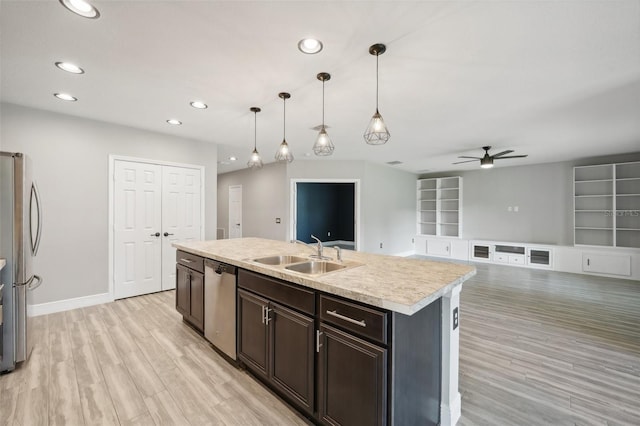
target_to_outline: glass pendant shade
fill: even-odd
[[[293,155],[290,150],[286,140],[283,139],[283,140],[278,149],[275,156],[276,161],[283,162],[292,162],[294,159]]]
[[[332,154],[335,148],[324,126],[323,125],[316,139],[313,149],[315,155],[320,156],[327,156]]]
[[[254,149],[247,164],[248,167],[255,170],[256,169],[261,169],[263,166],[263,162],[257,150],[258,149]]]
[[[279,162],[292,162],[294,159],[293,155],[286,141],[286,100],[291,97],[290,93],[282,92],[278,95],[283,101],[283,140],[278,149],[275,155],[275,160]]]
[[[367,144],[374,145],[379,145],[384,144],[390,139],[390,134],[383,119],[378,110],[377,109],[375,113],[372,117],[366,130],[364,134],[364,138]]]
[[[386,143],[390,138],[390,133],[378,109],[379,82],[378,57],[386,51],[386,46],[383,44],[375,44],[369,47],[369,53],[376,56],[376,110],[369,123],[363,136],[367,144],[374,145],[381,145]]]
[[[254,112],[254,149],[247,164],[248,168],[255,170],[263,168],[263,162],[257,150],[257,112],[261,112],[261,109],[257,107],[251,107],[250,111]]]

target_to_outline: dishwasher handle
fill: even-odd
[[[235,266],[216,261],[209,259],[205,259],[205,267],[211,268],[216,274],[221,275],[224,273],[233,275],[237,275],[237,267]]]

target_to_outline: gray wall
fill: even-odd
[[[389,167],[356,161],[296,160],[290,164],[270,164],[258,171],[243,170],[220,175],[218,182],[219,202],[218,207],[219,227],[228,228],[228,185],[243,184],[243,237],[257,236],[285,240],[289,240],[290,185],[291,179],[360,179],[361,223],[361,245],[359,249],[363,251],[392,254],[413,250],[412,239],[415,234],[416,209],[415,174],[396,170]],[[282,224],[275,225],[275,217],[282,217]],[[249,193],[254,195],[255,200],[249,200]],[[259,188],[259,192],[255,193],[255,188]]]
[[[259,170],[245,169],[218,175],[218,228],[225,228],[225,236],[229,235],[228,223],[229,195],[229,186],[242,184],[243,218],[243,237],[258,237],[277,240],[285,240],[287,232],[287,219],[288,215],[287,204],[288,190],[286,184],[286,165],[281,163],[269,163]],[[280,224],[275,223],[278,217],[282,219]]]
[[[420,177],[463,176],[463,239],[481,239],[567,245],[573,245],[573,167],[580,165],[603,164],[619,162],[640,161],[640,152],[622,155],[583,159],[574,161],[521,166],[497,167],[486,170],[480,169],[471,171],[424,175]],[[518,206],[519,212],[508,212],[508,206]]]
[[[215,239],[216,215],[217,145],[174,137],[142,130],[2,103],[0,111],[0,137],[2,150],[24,152],[32,159],[34,176],[42,195],[43,213],[43,232],[41,246],[33,267],[46,281],[33,296],[36,304],[104,293],[108,291],[108,175],[110,154],[205,166],[205,239]]]

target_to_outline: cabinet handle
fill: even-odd
[[[263,305],[262,308],[262,324],[265,324],[265,315],[266,317],[265,312],[266,306]]]
[[[158,237],[160,236],[160,232],[157,232],[153,234],[150,234],[150,236],[154,237]]]
[[[316,330],[316,352],[319,353],[320,351],[320,347],[322,347],[322,345],[320,342],[320,338],[323,334],[324,333],[319,330]]]
[[[365,320],[356,320],[346,316],[340,314],[335,311],[336,310],[332,311],[327,310],[326,312],[327,314],[346,321],[360,326],[362,327],[366,327],[366,324]]]
[[[274,310],[267,307],[265,307],[265,324],[268,325],[270,320],[272,319],[269,315],[271,311],[273,311]]]
[[[590,260],[591,259],[587,258],[587,266],[590,266]]]
[[[172,233],[164,232],[164,234],[163,234],[165,237],[175,235]]]
[[[183,258],[181,258],[180,261],[186,263],[193,263],[193,261],[189,259]]]

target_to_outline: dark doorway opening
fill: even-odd
[[[344,183],[314,182],[296,182],[296,238],[307,243],[313,243],[312,234],[328,245],[351,249],[355,249],[356,233],[355,227],[356,189],[354,182]]]

